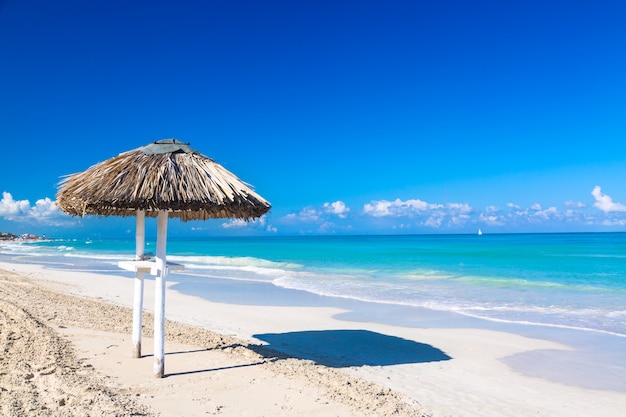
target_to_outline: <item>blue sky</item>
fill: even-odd
[[[0,169],[0,231],[27,232],[57,236],[117,236],[133,232],[133,219],[65,217],[53,204],[59,177],[84,170],[96,163],[155,140],[175,137],[216,160],[248,183],[273,204],[271,212],[259,221],[170,222],[170,234],[185,236],[232,235],[403,233],[474,233],[480,227],[485,233],[520,232],[626,231],[626,3],[621,1],[236,1],[0,0],[0,138],[4,152]]]

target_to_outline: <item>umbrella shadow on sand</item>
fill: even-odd
[[[272,334],[259,334],[252,336],[269,344],[259,347],[258,353],[267,356],[269,349],[283,353],[292,357],[311,360],[319,364],[330,367],[337,368],[356,366],[380,366],[434,362],[450,360],[452,358],[439,349],[430,345],[366,330],[323,330],[319,331],[306,331]]]

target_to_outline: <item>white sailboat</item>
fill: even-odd
[[[483,233],[481,229],[479,227],[477,234],[478,236],[482,236]]]

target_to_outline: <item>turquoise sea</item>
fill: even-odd
[[[569,233],[565,234],[509,234],[459,235],[285,237],[256,237],[185,239],[170,239],[167,244],[168,260],[184,264],[185,271],[170,274],[167,279],[177,283],[172,289],[201,296],[210,293],[206,290],[218,280],[256,281],[319,295],[340,297],[386,305],[423,307],[462,314],[495,322],[530,324],[547,328],[571,328],[626,337],[626,233]],[[81,270],[129,276],[117,267],[117,261],[133,259],[135,248],[134,239],[91,240],[62,239],[43,242],[0,242],[0,261],[42,263],[48,268]],[[242,294],[240,303],[258,303],[264,301]],[[147,240],[146,252],[154,252],[155,242]]]

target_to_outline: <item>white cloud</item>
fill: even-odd
[[[534,213],[533,212],[533,216],[548,220],[551,217],[560,217],[560,214],[556,207],[550,207],[542,211],[541,208]]]
[[[424,222],[425,227],[426,226],[433,227],[433,228],[437,228],[441,227],[444,217],[443,215],[434,215],[430,217]]]
[[[469,214],[473,211],[472,210],[471,206],[465,203],[451,203],[439,207],[437,211],[442,220],[447,216],[449,216],[447,225],[450,226],[456,226],[454,227],[462,226],[472,219]]]
[[[62,214],[62,212],[51,199],[46,197],[47,198],[37,200],[34,207],[30,208],[30,214],[31,216],[40,220],[43,220],[58,216]]]
[[[438,217],[453,216],[461,216],[470,213],[472,210],[471,206],[465,203],[432,204],[418,199],[413,199],[404,201],[397,199],[393,201],[382,200],[373,201],[364,205],[363,210],[365,214],[375,217],[408,217],[416,215],[426,215]]]
[[[221,224],[222,228],[228,229],[233,228],[240,228],[248,226],[248,222],[246,220],[240,219],[231,219],[229,222]]]
[[[2,192],[2,200],[0,200],[0,216],[1,216],[9,220],[14,220],[18,216],[22,216],[27,215],[30,209],[30,202],[27,200],[14,200],[11,194],[7,192]]]
[[[570,228],[577,224],[585,227],[594,226],[616,226],[621,224],[621,220],[613,218],[608,220],[596,213],[596,218],[588,212],[590,204],[574,200],[565,201],[562,206],[551,206],[538,202],[523,206],[511,202],[504,205],[486,205],[483,210],[476,210],[468,203],[433,203],[418,199],[395,199],[372,200],[362,206],[361,212],[349,218],[358,224],[354,227],[364,230],[368,228],[386,228],[400,230],[427,228],[446,230],[473,230],[480,225],[489,226],[505,231],[509,229],[516,230],[555,230],[566,227]],[[351,211],[342,200],[338,200],[315,207],[310,206],[286,216],[283,220],[317,224],[321,233],[337,232],[337,228],[347,228],[338,221],[336,225],[332,220],[339,218],[346,218]],[[600,187],[596,187],[592,193],[596,199],[595,207],[607,213],[618,216],[626,211],[626,205],[613,201],[610,197],[603,194]]]
[[[346,218],[347,213],[351,210],[348,208],[343,201],[336,201],[332,203],[325,202],[323,206],[326,212],[332,214],[339,216],[341,218]]]
[[[50,198],[38,199],[33,207],[28,200],[14,200],[13,196],[8,192],[3,192],[0,202],[0,216],[10,221],[27,222],[37,222],[46,224],[57,225],[61,224],[60,220],[64,218],[67,219],[67,215],[62,212]]]
[[[492,214],[488,212],[488,214],[482,213],[481,213],[479,217],[479,221],[488,225],[497,226],[501,226],[505,224],[504,219],[503,217],[493,214]]]
[[[562,215],[564,220],[571,224],[577,223],[583,225],[592,225],[597,222],[595,222],[595,217],[587,213],[580,210],[576,210],[568,209]]]
[[[449,203],[451,204],[447,204],[444,206],[437,206],[440,208],[447,208],[450,212],[460,214],[464,214],[469,213],[473,210],[472,209],[470,205],[465,203]]]
[[[514,211],[513,214],[514,215],[520,217],[527,217],[528,215],[529,209],[521,210],[521,208],[519,209]]]
[[[392,213],[389,209],[393,203],[385,200],[380,201],[373,201],[364,205],[364,211],[365,213],[375,217],[382,217],[392,215]]]
[[[591,193],[595,199],[594,207],[595,207],[606,213],[613,212],[626,212],[626,206],[620,203],[615,203],[610,196],[603,194],[600,186],[595,186]]]
[[[576,202],[572,200],[569,200],[564,203],[565,207],[570,208],[585,208],[586,206],[586,204],[582,202]]]
[[[337,218],[344,219],[348,218],[347,214],[350,210],[343,201],[338,200],[334,202],[327,202],[319,207],[314,207],[310,206],[303,208],[298,212],[288,214],[280,219],[284,224],[285,227],[292,227],[296,223],[307,224],[306,229],[317,226],[319,228],[314,232],[313,229],[305,230],[300,230],[300,233],[321,233],[325,234],[330,233],[334,233],[339,230],[347,230],[351,229],[351,225],[346,225],[341,222],[337,224],[333,221]]]
[[[513,204],[507,205],[514,210],[501,218],[501,225],[505,225],[505,220],[520,224],[517,222],[537,224],[551,220],[562,220],[567,216],[556,208],[552,206],[543,210],[542,204],[535,203],[525,209]]]
[[[251,220],[237,219],[232,219],[227,222],[222,224],[221,227],[227,229],[235,228],[254,227],[261,226],[259,227],[264,227],[266,222],[265,216]]]
[[[616,226],[625,226],[626,224],[626,219],[605,219],[604,221],[603,219],[602,225],[607,226],[613,227]]]
[[[418,211],[422,211],[435,208],[439,208],[443,206],[440,205],[430,204],[418,199],[414,199],[408,200],[405,202],[401,202],[398,198],[395,202],[399,202],[407,207],[411,210]]]
[[[410,199],[405,201],[398,199],[392,201],[384,200],[372,201],[363,206],[363,212],[367,215],[374,217],[383,217],[398,218],[420,216],[427,217],[421,224],[428,227],[439,228],[445,225],[452,227],[461,226],[472,220],[470,214],[473,209],[469,204],[463,203],[434,204],[417,199]]]
[[[376,217],[382,217],[391,216],[395,217],[410,216],[416,214],[424,214],[424,212],[438,208],[442,208],[443,206],[434,204],[430,204],[419,199],[415,199],[403,201],[399,199],[397,199],[393,202],[385,200],[373,201],[364,205],[363,209],[364,213]]]
[[[313,221],[317,221],[322,214],[315,209],[311,207],[307,207],[302,209],[299,213],[292,213],[285,216],[286,220],[299,221],[306,221],[308,222]]]

